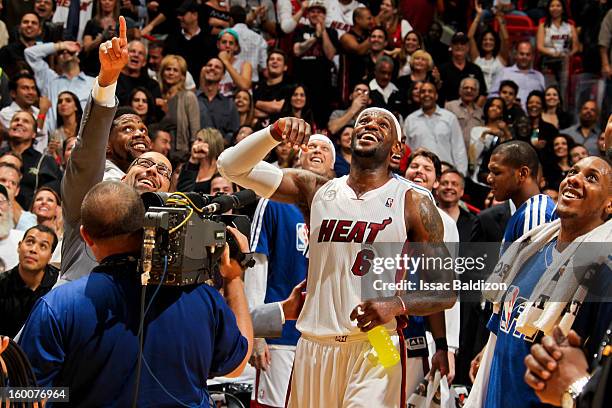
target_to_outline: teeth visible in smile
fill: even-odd
[[[316,157],[314,158],[312,158],[311,161],[317,163],[321,163],[323,162],[320,158]]]
[[[140,183],[145,184],[153,188],[155,188],[155,187],[154,183],[147,179],[144,179],[140,181],[142,182]]]
[[[424,179],[420,177],[415,177],[413,180],[413,181],[418,182],[424,182]]]
[[[134,147],[134,148],[138,150],[145,150],[146,148],[145,144],[143,143],[138,143],[132,146]]]
[[[572,199],[577,198],[579,197],[575,194],[569,191],[567,191],[563,193],[564,197]]]
[[[367,140],[375,142],[379,141],[374,136],[367,134],[369,135],[366,135],[362,136],[361,140]]]

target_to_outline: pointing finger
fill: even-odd
[[[122,45],[128,44],[127,43],[127,27],[125,18],[121,15],[119,18],[119,37],[121,41]]]

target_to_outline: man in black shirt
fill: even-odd
[[[451,61],[440,66],[440,74],[442,82],[442,86],[440,89],[438,102],[442,107],[446,101],[454,100],[459,98],[459,90],[461,80],[467,77],[473,77],[479,81],[480,96],[477,101],[478,106],[483,106],[487,93],[487,89],[482,70],[475,64],[467,60],[468,45],[469,39],[464,33],[458,32],[453,35],[451,42]]]
[[[265,125],[265,119],[274,114],[279,113],[289,92],[290,84],[285,76],[287,69],[287,56],[284,51],[278,49],[274,49],[269,52],[266,66],[268,75],[266,79],[259,82],[254,91],[253,97],[255,101],[256,116],[263,121],[262,125]]]
[[[202,69],[200,81],[201,86],[197,94],[200,112],[200,122],[202,128],[214,128],[218,130],[223,134],[226,145],[230,144],[234,134],[238,129],[240,125],[240,119],[239,114],[233,100],[222,95],[219,91],[219,84],[225,73],[225,68],[222,62],[217,58],[211,58]]]
[[[165,41],[164,50],[166,55],[179,55],[185,58],[190,73],[196,81],[204,64],[212,57],[217,54],[216,42],[214,38],[207,34],[201,28],[198,23],[198,5],[193,0],[186,0],[176,11],[180,23],[180,27],[169,35]]]
[[[504,121],[509,125],[511,132],[514,128],[514,126],[517,119],[526,115],[517,99],[519,87],[513,80],[505,80],[500,83],[499,94],[504,102],[506,108],[504,117]]]
[[[13,77],[18,73],[20,69],[28,65],[25,61],[24,52],[26,48],[36,44],[36,40],[41,34],[41,21],[39,16],[34,13],[26,13],[21,18],[18,33],[18,37],[7,45],[0,49],[0,67],[7,73],[9,77]]]
[[[17,200],[23,208],[29,208],[35,191],[40,187],[45,186],[52,188],[55,191],[60,191],[60,185],[62,174],[57,164],[51,156],[43,155],[33,147],[34,140],[36,136],[36,121],[30,112],[20,111],[13,115],[8,131],[8,146],[0,151],[0,155],[10,151],[21,154],[23,165],[22,171],[23,177],[21,181],[19,194]]]
[[[369,9],[365,7],[360,7],[353,11],[353,28],[340,38],[340,42],[344,51],[342,58],[342,67],[343,73],[348,79],[348,88],[350,93],[358,83],[366,81],[368,73],[367,69],[368,65],[369,53],[371,47],[371,43],[369,39],[370,29],[374,28],[374,19]]]
[[[57,236],[53,230],[43,225],[37,225],[28,229],[18,246],[19,264],[9,271],[0,275],[0,334],[14,337],[23,325],[36,301],[50,291],[57,280],[59,271],[49,263],[58,242]]]
[[[333,64],[332,60],[337,53],[337,48],[339,47],[338,34],[334,28],[325,28],[326,12],[325,2],[317,0],[311,2],[307,10],[308,25],[299,25],[294,34],[293,52],[297,59],[294,68],[295,76],[308,88],[310,100],[306,100],[312,109],[318,126],[323,129],[330,114],[330,102],[335,99],[334,89],[331,82]]]
[[[144,44],[138,40],[133,40],[128,45],[128,61],[121,73],[117,82],[117,87],[116,91],[117,97],[121,105],[129,105],[129,96],[133,89],[137,87],[143,87],[149,90],[154,100],[161,97],[160,85],[148,75],[146,67],[147,59],[147,50]]]

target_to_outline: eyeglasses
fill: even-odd
[[[132,166],[136,165],[147,169],[155,166],[158,173],[169,180],[171,179],[172,172],[165,164],[161,163],[157,163],[150,159],[146,158],[136,158],[133,163]]]

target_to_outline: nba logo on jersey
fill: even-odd
[[[391,208],[391,207],[393,204],[394,199],[392,198],[387,198],[385,205],[385,207]]]
[[[296,250],[305,253],[307,249],[308,245],[308,226],[304,223],[296,223]]]
[[[503,302],[503,311],[500,324],[501,328],[505,330],[509,330],[511,323],[511,318],[514,306],[520,292],[519,288],[515,286],[511,286],[506,295],[509,300]]]

